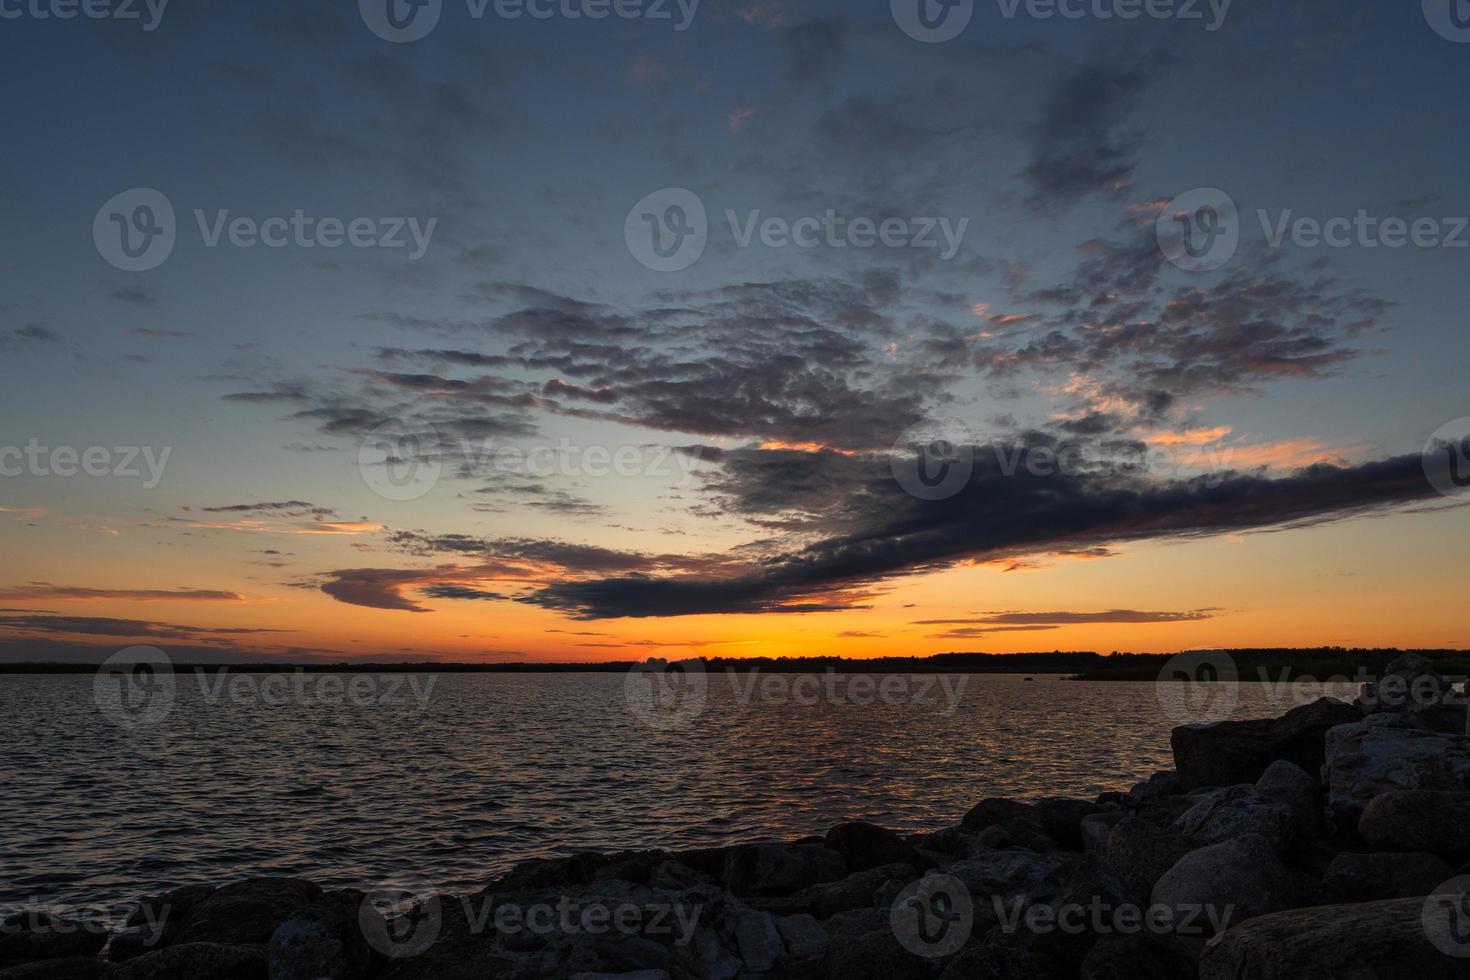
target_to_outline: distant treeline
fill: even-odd
[[[800,673],[990,673],[1065,674],[1079,680],[1155,681],[1174,654],[1111,653],[1054,651],[1016,654],[950,653],[921,657],[890,657],[855,659],[832,656],[765,658],[707,658],[702,661],[706,670]],[[1429,657],[1443,675],[1457,677],[1470,676],[1470,652],[1457,650],[1324,647],[1303,649],[1273,648],[1194,651],[1195,655],[1234,664],[1240,680],[1276,682],[1308,677],[1323,680],[1333,677],[1379,676],[1390,661],[1410,651]],[[642,661],[607,661],[595,663],[456,663],[394,662],[288,663],[256,662],[225,664],[175,664],[178,672],[270,673],[300,671],[315,673],[564,673],[626,672]],[[99,668],[96,663],[0,663],[0,674],[91,674]]]

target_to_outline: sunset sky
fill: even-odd
[[[425,38],[398,44],[376,35],[353,0],[207,5],[174,0],[152,31],[126,20],[0,19],[0,61],[9,80],[0,235],[0,590],[0,660],[94,660],[139,643],[185,658],[595,660],[664,655],[873,655],[1311,645],[1464,646],[1466,510],[1426,481],[1420,453],[1433,432],[1470,412],[1467,330],[1470,46],[1440,34],[1418,2],[1237,0],[1214,31],[1207,20],[1039,19],[981,0],[959,37],[929,44],[900,30],[887,0],[707,0],[670,18],[507,18],[450,0]],[[1192,272],[1169,261],[1155,232],[1181,194],[1219,188],[1238,206],[1239,247],[1221,267]],[[139,187],[156,191],[175,211],[173,251],[155,267],[130,272],[104,242],[115,218],[134,221]],[[1279,223],[1360,214],[1438,228],[1436,244],[1270,242]],[[685,189],[705,208],[703,254],[688,267],[663,272],[637,233],[668,216],[669,188]],[[759,232],[766,218],[824,220],[827,214],[932,233],[935,247],[820,233],[801,246]],[[309,221],[371,222],[362,245],[267,247],[228,230],[236,219],[285,228],[298,211]],[[966,479],[945,496],[909,492],[916,448],[939,433],[953,445]],[[60,475],[56,447],[115,469],[134,447],[132,474]]]

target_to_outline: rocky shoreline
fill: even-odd
[[[1470,977],[1470,741],[1465,702],[1422,656],[1407,655],[1352,704],[1324,697],[1275,719],[1181,726],[1171,736],[1176,768],[1095,800],[980,801],[954,827],[905,836],[862,822],[841,823],[821,837],[700,849],[588,854],[522,863],[472,895],[439,894],[425,881],[374,894],[282,877],[190,886],[139,901],[124,929],[112,932],[41,913],[17,913],[0,924],[0,980],[439,980],[564,977],[640,980],[1026,978],[1261,980],[1351,977],[1426,980]]]

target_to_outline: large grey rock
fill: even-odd
[[[733,931],[736,951],[748,970],[753,973],[764,973],[771,970],[787,954],[775,918],[768,913],[753,911],[738,914]]]
[[[146,897],[140,900],[126,921],[128,927],[167,923],[179,923],[216,890],[216,886],[208,884],[194,884],[180,887],[158,895]]]
[[[785,895],[817,883],[840,880],[848,874],[847,864],[840,854],[820,845],[777,842],[762,842],[730,848],[724,870],[724,883],[735,894]]]
[[[1394,713],[1419,714],[1441,706],[1453,687],[1434,669],[1432,661],[1420,654],[1406,653],[1390,663],[1381,680],[1364,684],[1356,704],[1364,714],[1387,712]]]
[[[878,891],[886,884],[894,881],[905,884],[919,876],[917,870],[910,864],[893,864],[853,873],[840,881],[816,885],[802,891],[799,895],[808,900],[811,909],[819,917],[824,919],[839,912],[853,909],[876,907]]]
[[[268,974],[265,946],[195,942],[176,945],[148,953],[119,966],[116,973],[117,980],[263,980]]]
[[[821,964],[819,975],[824,980],[920,980],[931,977],[935,966],[934,962],[906,949],[895,934],[888,913],[873,908],[839,913],[826,923],[830,938],[827,953]]]
[[[945,872],[963,883],[970,893],[978,899],[1024,897],[1035,900],[1055,894],[1062,884],[1062,870],[1065,865],[1063,858],[1020,850],[986,852],[951,864]]]
[[[1064,974],[1055,964],[1028,950],[997,944],[983,944],[969,947],[954,958],[941,976],[941,980],[1026,980],[1063,980]]]
[[[0,967],[9,967],[33,961],[96,956],[107,941],[106,930],[88,922],[53,915],[43,911],[23,911],[12,914],[0,922]]]
[[[782,939],[783,944],[791,957],[798,960],[819,957],[825,953],[828,941],[828,935],[825,927],[812,916],[805,914],[783,916],[777,920],[777,927]]]
[[[1197,926],[1206,937],[1214,932],[1216,923],[1235,923],[1269,913],[1299,906],[1308,900],[1308,886],[1304,877],[1286,868],[1278,858],[1272,843],[1263,838],[1247,836],[1230,840],[1194,851],[1184,857],[1159,880],[1152,893],[1152,904],[1174,910],[1178,931],[1182,934]],[[1193,925],[1183,925],[1183,919],[1193,913]]]
[[[1081,967],[1079,980],[1194,980],[1197,976],[1196,961],[1179,946],[1166,938],[1140,933],[1125,935],[1112,935],[1101,938],[1091,949]]]
[[[1201,846],[1219,843],[1228,840],[1251,835],[1266,838],[1276,850],[1282,850],[1292,836],[1296,819],[1289,807],[1260,795],[1253,785],[1240,785],[1215,791],[1206,796],[1174,822],[1174,829]]]
[[[1101,854],[1105,853],[1113,828],[1129,815],[1125,811],[1116,810],[1089,815],[1082,820],[1079,827],[1083,842],[1083,848],[1087,853]]]
[[[92,957],[68,957],[56,959],[40,960],[31,963],[0,969],[0,980],[111,980],[117,975],[114,964]]]
[[[1445,861],[1433,854],[1341,853],[1331,862],[1323,879],[1323,889],[1327,900],[1334,902],[1361,902],[1429,895],[1440,885],[1452,878],[1455,873]]]
[[[333,892],[282,922],[272,934],[268,949],[270,980],[348,980],[368,972],[374,955],[359,920],[369,896],[359,892]],[[366,911],[376,914],[369,905]]]
[[[177,943],[205,943],[231,945],[250,944],[266,945],[280,924],[322,896],[322,889],[315,884],[301,879],[273,877],[262,877],[229,884],[214,891],[191,910],[181,921]]]
[[[920,867],[926,864],[915,848],[894,832],[866,822],[855,821],[833,826],[824,837],[825,846],[843,856],[852,871],[863,871],[882,866],[902,863]]]
[[[1371,980],[1465,980],[1468,960],[1445,955],[1430,942],[1423,920],[1425,902],[1421,897],[1373,903],[1314,907],[1269,914],[1235,926],[1201,952],[1199,980],[1343,980],[1350,977]]]
[[[1256,791],[1261,797],[1285,806],[1291,814],[1291,837],[1299,841],[1320,836],[1323,828],[1323,804],[1320,787],[1315,776],[1286,760],[1278,760],[1271,764],[1256,783]]]
[[[1044,834],[1065,849],[1080,852],[1084,847],[1081,825],[1083,819],[1101,813],[1101,807],[1090,801],[1065,798],[1047,798],[1034,803],[1033,809],[1041,825]]]
[[[1310,704],[1300,706],[1275,719],[1221,722],[1208,725],[1186,725],[1173,730],[1171,742],[1181,786],[1185,791],[1201,787],[1221,787],[1255,782],[1275,760],[1286,759],[1309,773],[1318,771],[1323,764],[1325,735],[1332,727],[1361,720],[1361,712],[1350,704],[1331,698],[1323,698]]]
[[[1375,797],[1398,790],[1464,791],[1470,788],[1470,737],[1433,732],[1398,722],[1393,715],[1376,715],[1355,724],[1338,726],[1328,733],[1324,777],[1328,807],[1340,831],[1355,828],[1361,815]]]
[[[1389,791],[1376,797],[1368,804],[1359,821],[1360,834],[1377,849],[1397,851],[1422,851],[1439,855],[1455,862],[1470,856],[1470,792],[1446,792],[1427,790]]]
[[[1136,901],[1147,903],[1156,883],[1176,862],[1197,847],[1190,839],[1173,828],[1167,811],[1142,811],[1129,815],[1112,829],[1107,848],[1102,856],[1103,862]]]
[[[982,801],[965,814],[960,825],[963,829],[977,834],[992,826],[1001,827],[1014,838],[1024,842],[1044,833],[1040,816],[1031,805],[1006,798],[990,798]]]

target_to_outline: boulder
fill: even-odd
[[[26,964],[0,969],[0,980],[112,980],[116,975],[116,969],[111,963],[92,957],[69,957],[56,959],[41,960]]]
[[[923,980],[932,976],[934,962],[906,949],[891,926],[889,914],[875,909],[864,909],[839,913],[826,923],[830,941],[818,975],[826,980]]]
[[[1470,855],[1470,792],[1447,792],[1428,790],[1389,791],[1374,798],[1366,807],[1359,821],[1359,833],[1374,847],[1382,850],[1429,852],[1457,862]]]
[[[267,955],[263,945],[225,944],[192,942],[172,946],[150,952],[116,967],[116,980],[263,980],[268,976]]]
[[[1365,902],[1428,895],[1455,874],[1447,863],[1433,854],[1341,853],[1331,862],[1323,879],[1323,889],[1328,902]]]
[[[1159,879],[1184,856],[1197,847],[1190,839],[1172,827],[1167,811],[1149,811],[1131,814],[1114,826],[1102,858],[1106,866],[1136,901],[1146,903]]]
[[[1112,830],[1117,824],[1127,817],[1127,812],[1118,810],[1098,813],[1085,817],[1081,822],[1079,828],[1082,838],[1084,850],[1089,853],[1101,854],[1105,853]]]
[[[176,942],[182,944],[263,945],[268,944],[277,927],[296,913],[303,910],[322,895],[320,887],[306,880],[280,877],[260,877],[237,882],[218,888],[191,910],[182,920]]]
[[[986,944],[967,948],[952,960],[941,976],[941,980],[1049,980],[1061,980],[1064,974],[1050,962],[1028,950],[997,944]]]
[[[772,971],[778,962],[787,955],[775,917],[765,913],[751,910],[738,915],[735,920],[733,935],[735,949],[749,972],[758,974]]]
[[[1032,805],[1004,798],[991,798],[982,801],[965,814],[961,823],[962,830],[978,833],[992,827],[1000,827],[1012,837],[1024,842],[1044,833],[1040,816]]]
[[[1295,816],[1286,806],[1260,795],[1253,785],[1241,785],[1215,791],[1207,795],[1174,822],[1174,829],[1200,846],[1220,843],[1224,841],[1251,835],[1267,839],[1277,851],[1282,850],[1292,836]]]
[[[1080,980],[1194,980],[1197,976],[1196,961],[1179,946],[1165,938],[1141,933],[1102,937],[1092,948],[1081,966]]]
[[[268,951],[271,980],[349,980],[367,973],[372,963],[373,953],[359,921],[367,895],[361,892],[345,891],[326,894],[323,899],[289,917],[276,928],[270,939]]]
[[[1470,788],[1470,737],[1431,732],[1393,715],[1379,714],[1350,725],[1339,726],[1328,733],[1324,777],[1328,808],[1338,830],[1353,830],[1367,806],[1378,796],[1398,790],[1464,791]],[[1420,845],[1410,850],[1425,850]]]
[[[802,891],[799,895],[807,900],[812,911],[820,918],[828,918],[838,912],[861,908],[877,907],[879,890],[889,882],[907,883],[918,877],[918,872],[911,864],[892,864],[851,874],[840,881],[816,885]]]
[[[1453,687],[1434,668],[1431,660],[1417,653],[1406,653],[1389,664],[1381,680],[1363,685],[1360,696],[1355,703],[1364,715],[1384,712],[1393,713],[1418,714],[1441,706]]]
[[[725,886],[738,895],[787,895],[814,884],[840,880],[848,874],[847,863],[840,854],[821,845],[762,842],[729,848],[723,875]]]
[[[1183,788],[1178,773],[1174,771],[1158,771],[1147,779],[1136,784],[1125,794],[1124,804],[1133,806],[1144,805],[1164,800],[1181,792]]]
[[[1208,937],[1215,933],[1217,924],[1228,925],[1280,910],[1297,907],[1309,900],[1308,879],[1284,867],[1269,839],[1247,835],[1197,850],[1185,856],[1161,878],[1153,890],[1152,904],[1173,909],[1177,933]]]
[[[96,924],[53,915],[43,911],[23,911],[12,914],[0,922],[0,968],[14,966],[34,961],[96,956],[107,942],[107,931]]]
[[[811,915],[800,914],[780,917],[776,923],[784,946],[791,958],[798,960],[814,959],[825,954],[828,942],[828,934],[824,926]]]
[[[178,934],[178,923],[166,923],[162,926],[154,925],[142,925],[130,927],[112,935],[105,950],[105,955],[108,960],[115,963],[121,963],[153,950],[170,944]]]
[[[180,887],[161,894],[142,898],[126,920],[126,926],[131,927],[169,923],[177,925],[216,890],[216,886],[208,884],[195,884]]]
[[[1084,850],[1084,842],[1081,826],[1083,820],[1101,812],[1101,808],[1093,802],[1082,800],[1062,798],[1049,798],[1037,802],[1033,808],[1044,833],[1064,849],[1074,851]]]
[[[837,825],[829,830],[824,841],[826,847],[842,855],[851,871],[862,871],[893,864],[909,864],[918,868],[926,865],[915,848],[894,832],[866,822],[855,821]]]
[[[1343,978],[1406,978],[1410,980],[1464,980],[1468,960],[1449,956],[1434,946],[1424,926],[1425,899],[1414,898],[1360,904],[1313,907],[1264,915],[1235,926],[1201,952],[1200,980],[1339,980]]]
[[[1062,884],[1062,871],[1066,863],[1058,857],[1019,850],[986,852],[952,864],[945,871],[962,883],[978,903],[987,903],[991,899],[1026,898],[1030,902],[1055,896]]]
[[[1277,719],[1221,722],[1205,725],[1185,725],[1172,730],[1171,742],[1181,787],[1186,790],[1202,787],[1221,787],[1255,782],[1275,760],[1286,759],[1309,773],[1317,772],[1324,762],[1324,736],[1334,726],[1361,721],[1361,712],[1350,704],[1331,698],[1322,698],[1315,702],[1297,707]]]
[[[1285,806],[1291,815],[1290,838],[1302,840],[1319,837],[1323,829],[1323,808],[1319,784],[1314,776],[1287,760],[1277,760],[1271,764],[1256,783],[1256,791],[1261,797]]]

